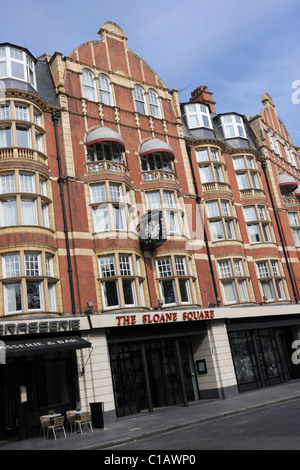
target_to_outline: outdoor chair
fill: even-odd
[[[71,433],[75,430],[76,422],[76,411],[74,410],[70,410],[66,412],[67,426],[67,430],[69,425]]]
[[[48,430],[52,430],[53,432],[54,438],[56,441],[56,432],[62,430],[64,434],[65,439],[66,437],[66,435],[64,425],[64,416],[60,416],[62,417],[55,418],[52,425],[48,426]]]
[[[85,425],[89,425],[92,432],[93,432],[93,430],[90,417],[91,414],[88,412],[81,414],[80,419],[78,419],[76,420],[76,424],[79,426],[81,434],[83,434],[82,426]]]
[[[40,436],[43,432],[43,437],[44,439],[48,438],[48,428],[50,425],[50,419],[48,418],[44,418],[40,417],[40,422],[41,426],[40,429]]]

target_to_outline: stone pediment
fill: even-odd
[[[102,37],[106,34],[114,37],[119,39],[127,41],[127,38],[125,33],[121,27],[115,23],[110,21],[108,21],[103,23],[98,32],[98,34]]]

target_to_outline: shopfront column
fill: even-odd
[[[210,345],[215,376],[220,397],[225,398],[237,395],[238,391],[236,378],[228,336],[226,325],[224,321],[222,320],[208,324],[208,337]]]

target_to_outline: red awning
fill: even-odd
[[[284,188],[288,191],[291,192],[296,190],[298,186],[298,184],[294,177],[290,175],[284,173],[280,173],[278,176],[278,183],[280,187],[280,188]]]
[[[113,141],[121,145],[123,149],[124,150],[125,150],[125,146],[122,138],[118,133],[111,129],[106,127],[100,127],[91,131],[88,135],[86,141],[86,145],[89,146],[95,143],[105,141]]]
[[[165,152],[169,153],[174,159],[174,153],[170,145],[166,142],[156,138],[148,140],[141,145],[140,150],[140,156],[143,156],[150,153],[159,152]]]

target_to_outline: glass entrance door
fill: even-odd
[[[179,375],[175,353],[174,346],[171,341],[158,341],[148,344],[146,347],[148,363],[148,367],[152,398],[153,407],[158,407],[174,405],[182,402],[182,396],[179,379]]]
[[[181,378],[179,371],[177,354],[174,339],[166,339],[139,343],[114,343],[110,345],[110,354],[116,409],[118,417],[149,409],[149,402],[155,408],[183,403],[183,398]],[[194,366],[192,351],[189,338],[179,339],[179,345],[184,382],[188,400],[199,400],[199,395]],[[143,346],[145,351],[145,362],[142,358],[142,350]],[[146,387],[147,377],[149,382],[148,396]]]
[[[1,438],[10,438],[18,435],[18,396],[17,383],[15,369],[12,365],[1,366],[0,372],[0,428]]]

